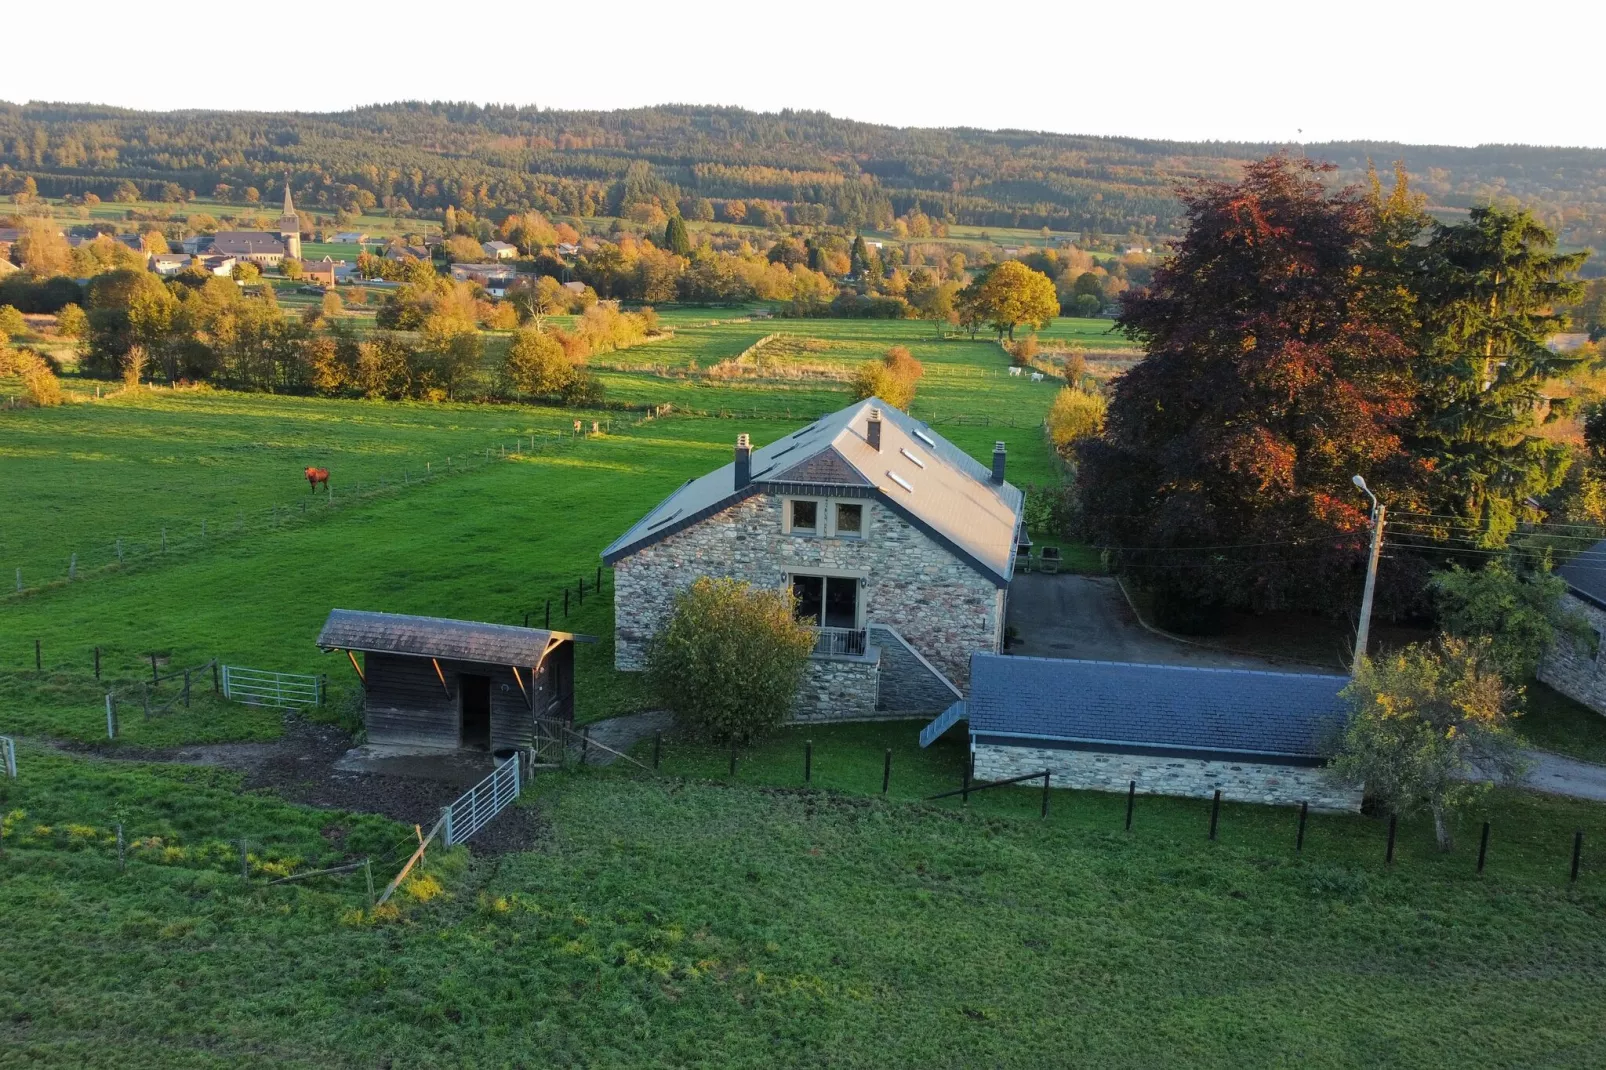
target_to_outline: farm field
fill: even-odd
[[[213,658],[270,669],[329,674],[331,701],[316,717],[350,721],[356,689],[345,661],[312,645],[329,608],[364,608],[517,623],[527,614],[601,639],[576,649],[580,721],[646,708],[640,678],[613,672],[611,581],[593,589],[600,548],[683,481],[727,461],[738,431],[762,445],[851,400],[843,380],[772,375],[712,383],[690,376],[776,332],[778,359],[844,372],[900,343],[926,365],[914,412],[980,459],[1005,440],[1013,483],[1055,483],[1060,473],[1039,424],[1059,384],[1009,376],[996,343],[935,339],[928,324],[839,321],[720,322],[701,309],[670,339],[597,359],[610,399],[728,414],[651,419],[613,412],[610,433],[574,439],[571,409],[378,403],[203,391],[143,392],[86,404],[0,413],[0,449],[8,477],[0,552],[60,572],[63,544],[79,543],[81,577],[0,603],[0,733],[22,737],[19,780],[0,779],[5,854],[0,859],[0,1064],[59,1065],[867,1066],[1599,1065],[1606,1057],[1606,870],[1606,808],[1517,792],[1493,793],[1457,827],[1460,851],[1440,857],[1424,820],[1403,823],[1395,865],[1384,866],[1381,821],[1313,815],[1303,855],[1292,853],[1294,810],[1226,805],[1218,843],[1205,840],[1208,803],[1141,797],[1129,836],[1121,796],[1056,792],[1046,821],[1032,787],[924,804],[961,777],[959,737],[920,750],[912,722],[791,729],[739,754],[670,741],[659,778],[623,767],[542,773],[521,805],[536,831],[526,850],[457,849],[432,855],[425,878],[405,885],[396,915],[373,916],[359,877],[269,888],[267,877],[356,857],[375,857],[377,881],[394,874],[414,829],[382,817],[294,805],[222,768],[145,762],[162,747],[277,740],[286,729],[280,713],[210,700],[149,720],[127,708],[118,745],[105,744],[104,690],[143,678],[151,652],[180,667]],[[89,548],[148,539],[165,522],[171,549],[111,568]],[[1489,870],[1472,872],[1478,823],[1497,823]],[[244,512],[252,523],[199,540],[198,519]],[[306,490],[307,463],[331,468],[336,504]],[[1579,882],[1566,879],[1573,830],[1589,845]],[[111,826],[120,821],[136,844],[119,875]],[[802,785],[803,740],[814,742],[814,785]],[[891,791],[879,797],[884,750],[895,754]],[[238,877],[239,839],[250,842],[250,884]],[[501,453],[534,433],[539,448]]]

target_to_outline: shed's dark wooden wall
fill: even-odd
[[[440,659],[440,666],[450,693],[443,689],[430,658],[371,653],[363,658],[366,678],[365,720],[369,742],[387,745],[455,748],[460,745],[461,724],[459,674],[480,675],[490,678],[491,720],[491,747],[528,747],[534,742],[531,708],[510,667]],[[536,708],[543,716],[573,720],[573,643],[565,642],[549,655],[536,681]],[[527,687],[531,681],[527,670],[521,669]]]

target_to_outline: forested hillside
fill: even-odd
[[[453,205],[481,213],[528,208],[570,216],[627,215],[636,204],[678,205],[688,217],[740,222],[882,226],[916,208],[939,222],[1165,236],[1179,229],[1175,183],[1194,176],[1232,177],[1241,163],[1279,149],[1267,144],[1198,144],[964,129],[902,129],[855,122],[813,112],[754,113],[738,109],[668,106],[613,112],[564,112],[467,104],[403,102],[325,115],[209,112],[144,113],[89,105],[0,103],[0,193],[17,192],[31,179],[45,197],[93,193],[104,199],[182,199],[194,194],[249,203],[274,188],[288,169],[299,205],[325,210],[431,212]],[[1360,179],[1370,157],[1383,166],[1402,158],[1434,208],[1460,209],[1491,202],[1522,203],[1573,245],[1606,245],[1606,150],[1496,146],[1457,148],[1336,142],[1305,149],[1339,165],[1338,180]]]

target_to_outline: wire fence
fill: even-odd
[[[9,568],[11,582],[0,595],[0,601],[128,568],[182,560],[222,542],[273,533],[300,524],[314,522],[331,513],[372,504],[398,492],[474,472],[501,461],[539,456],[570,449],[588,437],[611,431],[611,419],[575,419],[569,429],[530,432],[466,452],[406,465],[393,472],[345,485],[336,474],[303,497],[251,509],[235,509],[224,515],[174,520],[143,532],[130,532],[65,550],[54,568],[14,565]],[[630,426],[655,418],[653,412],[647,412]]]

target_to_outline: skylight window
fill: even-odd
[[[898,474],[888,469],[886,475],[901,487],[907,491],[912,493],[914,488],[908,481]]]
[[[900,453],[918,467],[922,469],[926,467],[925,462],[920,459],[905,448],[900,447]]]
[[[655,529],[673,520],[681,514],[682,510],[678,508],[661,519],[655,521],[648,526],[648,530]]]
[[[936,444],[934,439],[924,431],[918,428],[913,431],[913,435],[930,447],[935,448]]]

